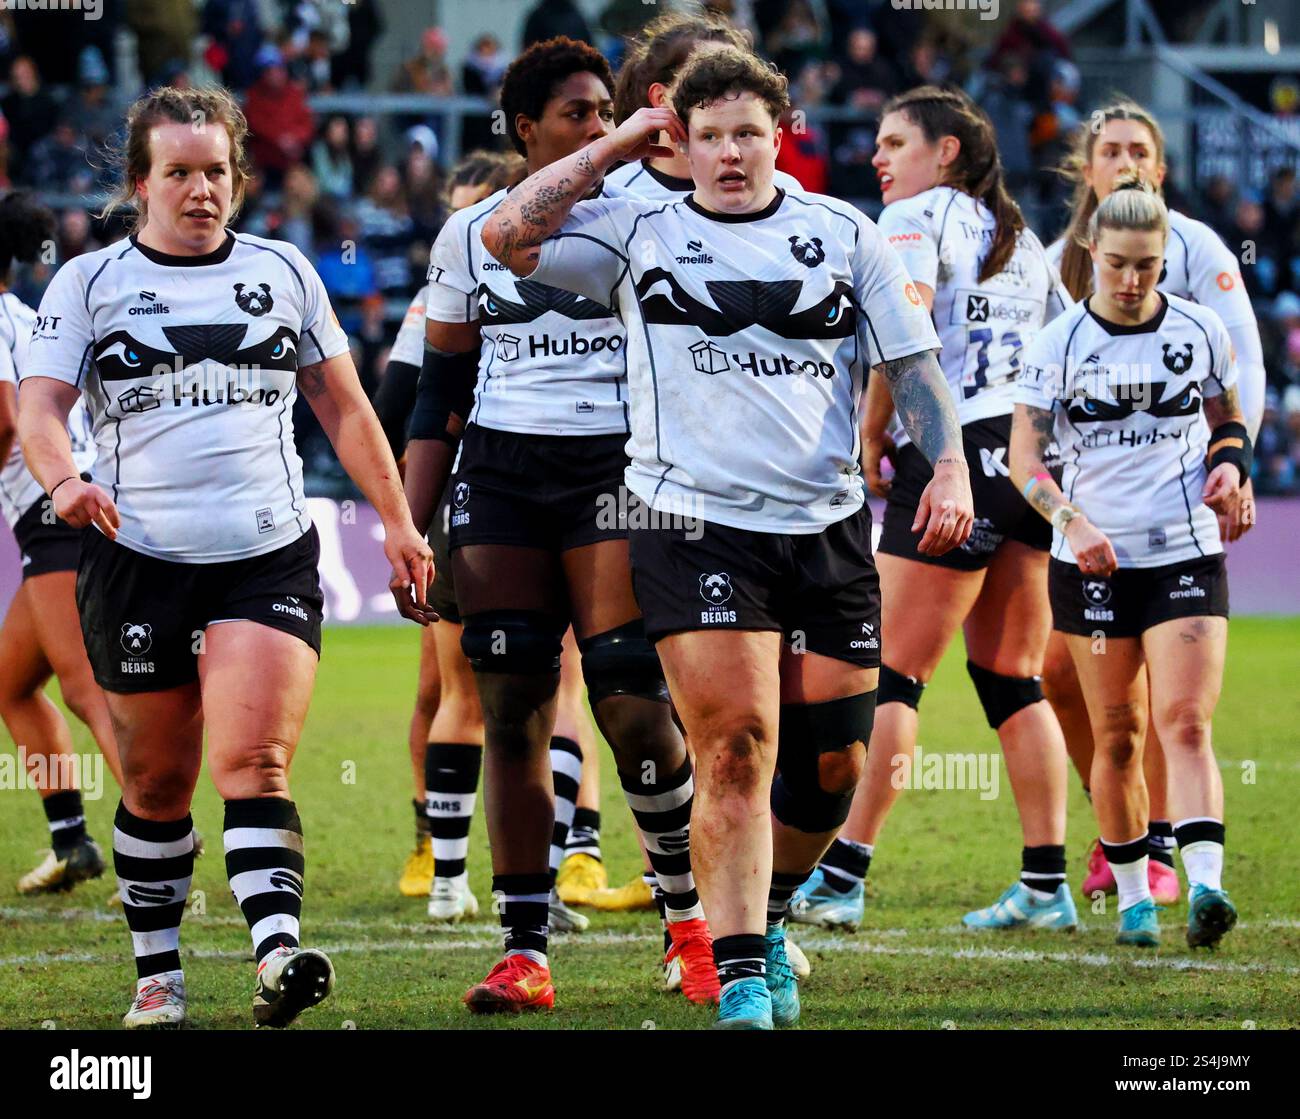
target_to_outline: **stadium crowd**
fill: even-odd
[[[374,395],[404,306],[423,283],[428,248],[449,214],[441,196],[447,169],[438,143],[446,123],[438,113],[386,117],[312,112],[311,94],[379,88],[441,97],[460,94],[494,100],[511,53],[498,36],[484,33],[460,62],[449,58],[446,33],[431,26],[392,74],[376,73],[372,55],[386,24],[378,0],[339,5],[309,0],[203,0],[142,0],[95,23],[69,23],[76,51],[51,51],[47,12],[36,27],[24,13],[0,12],[0,73],[8,79],[0,104],[0,187],[36,186],[65,197],[58,213],[57,256],[59,263],[124,236],[121,220],[100,221],[72,196],[102,197],[112,173],[111,145],[121,124],[121,104],[141,91],[120,82],[113,36],[121,25],[136,35],[138,71],[145,87],[218,80],[243,97],[255,170],[239,229],[297,245],[317,266],[352,342],[364,388]],[[995,124],[1009,188],[1045,242],[1057,237],[1064,224],[1069,189],[1055,172],[1078,122],[1081,79],[1068,39],[1045,18],[1040,0],[1019,0],[1014,17],[990,46],[972,42],[969,22],[937,12],[896,12],[883,0],[712,0],[706,5],[741,26],[790,79],[793,105],[815,117],[788,134],[777,165],[809,189],[854,201],[873,215],[881,206],[872,160],[878,109],[889,96],[924,82],[957,82],[975,96]],[[1264,198],[1218,175],[1200,197],[1183,197],[1171,182],[1165,190],[1173,205],[1211,225],[1230,246],[1255,240],[1258,259],[1242,271],[1259,316],[1271,384],[1255,469],[1261,495],[1300,491],[1300,197],[1293,167],[1275,170]],[[524,20],[521,48],[560,33],[598,46],[617,69],[627,42],[656,11],[635,0],[611,0],[594,26],[570,0],[547,0],[534,6]],[[300,408],[298,441],[314,491],[333,492],[348,484],[309,410]],[[504,140],[487,116],[466,118],[462,148],[504,148]],[[55,267],[38,264],[17,277],[16,292],[36,304]],[[820,107],[856,110],[861,120],[815,121]]]

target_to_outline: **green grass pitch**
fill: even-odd
[[[1114,910],[1100,915],[1078,893],[1084,852],[1096,830],[1073,774],[1070,796],[1070,879],[1084,924],[1078,934],[974,934],[959,928],[963,911],[990,902],[1017,874],[1020,838],[1004,767],[996,800],[965,790],[906,791],[877,847],[864,930],[851,937],[793,927],[814,968],[804,990],[804,1028],[1250,1028],[1295,1027],[1300,1016],[1300,854],[1295,823],[1300,793],[1300,619],[1238,619],[1232,623],[1226,682],[1214,729],[1227,800],[1228,854],[1225,881],[1239,907],[1242,921],[1217,954],[1192,954],[1184,944],[1185,903],[1163,914],[1164,945],[1156,954],[1114,945]],[[411,842],[410,781],[405,736],[414,691],[418,635],[408,628],[330,628],[312,709],[291,779],[309,844],[304,940],[330,951],[339,976],[335,995],[303,1018],[296,1028],[691,1028],[708,1026],[712,1014],[659,989],[660,932],[653,914],[594,915],[588,933],[554,938],[552,961],[558,992],[557,1012],[520,1019],[472,1019],[458,999],[498,958],[499,937],[490,915],[452,930],[433,931],[424,920],[424,902],[398,896],[395,883]],[[60,897],[21,899],[11,886],[35,861],[46,834],[35,792],[5,790],[0,855],[0,1027],[114,1028],[127,1007],[134,977],[128,934],[119,911],[106,908],[111,876]],[[186,916],[181,938],[194,1028],[248,1028],[253,969],[246,927],[227,889],[221,854],[221,805],[204,775],[193,812],[210,850],[198,863],[193,885],[204,903]],[[943,663],[922,707],[921,745],[928,751],[997,752],[955,648]],[[639,867],[630,825],[607,754],[603,761],[605,850],[612,884],[626,881]],[[475,822],[469,863],[473,888],[489,914],[489,862],[481,813]],[[110,782],[102,798],[87,805],[91,831],[108,850],[117,795]],[[73,722],[78,750],[94,749],[83,727]]]

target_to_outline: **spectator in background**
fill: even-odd
[[[805,112],[825,103],[827,84],[824,68],[820,64],[812,63],[805,66],[791,91],[792,106],[783,116],[780,123],[783,130],[782,144],[777,154],[776,167],[794,176],[807,192],[826,193],[829,185],[830,162],[827,140],[820,128],[806,118]]]
[[[1253,195],[1244,192],[1236,204],[1227,242],[1234,252],[1244,242],[1250,241],[1255,247],[1255,263],[1243,263],[1242,274],[1248,293],[1252,300],[1271,298],[1277,292],[1282,274],[1280,262],[1269,245],[1262,240],[1264,225],[1264,208]]]
[[[187,68],[199,29],[199,21],[193,0],[126,0],[124,11],[126,24],[136,35],[140,71],[147,87],[162,84],[163,71],[176,63]]]
[[[359,327],[361,300],[378,292],[373,257],[362,241],[361,230],[356,218],[330,201],[321,201],[313,211],[313,238],[316,250],[314,263],[331,298],[331,302],[345,331],[351,333]]]
[[[391,85],[395,92],[416,92],[442,97],[452,96],[454,90],[451,72],[446,60],[447,38],[441,28],[431,27],[422,32],[419,52],[401,64]]]
[[[245,91],[258,77],[257,57],[264,41],[257,0],[206,0],[201,15],[201,31],[211,39],[203,55],[209,67],[220,74],[224,85],[235,91]]]
[[[483,97],[493,104],[497,103],[500,86],[508,60],[502,51],[499,40],[492,34],[483,34],[475,41],[471,51],[461,68],[462,91],[469,96]],[[467,116],[463,121],[462,146],[464,150],[489,149],[499,146],[499,138],[493,134],[491,116]]]
[[[416,241],[415,227],[410,215],[399,171],[390,164],[379,169],[366,195],[357,202],[355,209],[361,241],[373,261],[375,285],[385,295],[408,298],[413,294],[408,252],[412,243]]]
[[[924,84],[932,80],[931,75],[921,73],[916,64],[915,53],[924,38],[927,24],[925,13],[918,3],[915,8],[896,10],[889,0],[870,0],[867,21],[879,37],[879,54],[893,63],[900,71],[900,88],[905,89],[917,84]]]
[[[784,11],[775,28],[765,36],[764,51],[786,75],[802,75],[809,64],[822,61],[827,55],[828,43],[825,30],[808,0],[787,0]]]
[[[860,26],[849,32],[845,60],[838,66],[838,76],[831,93],[831,99],[835,104],[849,107],[874,116],[883,102],[899,90],[898,74],[889,62],[877,55],[878,40],[874,31]]]
[[[291,77],[302,84],[309,93],[333,92],[333,70],[329,36],[324,30],[317,28],[309,32],[304,46],[289,68]]]
[[[1287,165],[1275,170],[1271,178],[1269,193],[1264,205],[1264,220],[1263,237],[1284,268],[1281,285],[1291,285],[1292,262],[1297,255],[1297,222],[1300,218],[1300,195],[1297,191],[1295,170]]]
[[[33,61],[28,56],[20,56],[14,60],[9,73],[10,90],[0,101],[0,107],[9,126],[10,166],[18,168],[18,173],[22,175],[32,146],[52,132],[59,118],[58,104],[42,86],[40,76]]]
[[[1057,60],[1053,68],[1048,105],[1034,117],[1031,128],[1030,144],[1036,179],[1036,194],[1043,225],[1035,230],[1047,245],[1058,237],[1068,223],[1071,186],[1056,170],[1069,156],[1074,137],[1083,120],[1075,104],[1082,83],[1079,68],[1067,60]]]
[[[1256,493],[1262,495],[1286,493],[1294,483],[1296,474],[1295,465],[1291,457],[1292,441],[1289,427],[1279,408],[1279,394],[1276,388],[1271,387],[1266,390],[1262,423],[1254,447],[1254,478]]]
[[[270,236],[290,242],[310,258],[313,251],[314,233],[313,214],[320,197],[320,190],[312,173],[303,164],[295,164],[286,171],[282,185],[278,227]]]
[[[1017,56],[1024,59],[1030,71],[1030,89],[1035,101],[1045,101],[1053,64],[1059,59],[1071,60],[1072,56],[1069,40],[1047,20],[1040,0],[1018,0],[1014,16],[995,44],[985,62],[985,68],[998,72],[1008,57]]]
[[[249,151],[255,166],[265,175],[269,189],[278,189],[288,168],[303,159],[314,134],[314,118],[302,87],[289,79],[281,54],[276,48],[267,46],[258,52],[259,75],[247,92],[244,108],[250,130]]]
[[[547,40],[557,36],[563,36],[595,46],[595,40],[587,21],[573,0],[540,0],[527,14],[524,25],[521,50],[525,50],[534,43]]]
[[[70,117],[64,115],[57,123],[53,132],[33,145],[24,164],[24,178],[27,183],[45,190],[78,194],[90,194],[94,185],[94,172],[86,157],[90,146],[87,138]]]
[[[348,198],[354,192],[353,167],[350,152],[350,131],[347,117],[337,115],[329,118],[321,135],[314,143],[311,150],[311,166],[321,193],[334,198]]]
[[[384,30],[384,23],[376,0],[353,0],[347,5],[348,43],[345,49],[334,57],[333,85],[338,89],[364,88],[369,85],[372,71],[371,54],[374,43]]]
[[[95,251],[102,247],[102,243],[94,237],[90,217],[84,209],[72,208],[60,214],[56,235],[58,261],[66,261],[82,254]]]
[[[1026,219],[1033,225],[1032,207],[1026,206],[1026,199],[1033,182],[1035,167],[1030,148],[1030,136],[1035,114],[1027,96],[1028,66],[1019,54],[1004,54],[999,73],[984,90],[979,101],[993,123],[1008,189],[1026,211]]]
[[[88,46],[81,54],[78,69],[78,94],[74,107],[70,110],[78,125],[96,149],[102,148],[123,123],[121,111],[111,101],[110,74],[97,49]]]
[[[411,279],[416,286],[421,286],[427,273],[429,260],[428,246],[432,243],[446,219],[446,210],[441,199],[441,183],[437,164],[433,154],[424,144],[412,143],[402,167],[403,188],[414,229],[416,256]]]
[[[1218,235],[1226,241],[1232,228],[1232,216],[1235,199],[1235,184],[1230,177],[1220,174],[1212,177],[1206,184],[1202,194],[1202,204],[1200,208],[1200,217],[1215,230]]]
[[[368,191],[375,175],[384,162],[383,155],[379,146],[379,135],[377,123],[373,117],[360,117],[353,122],[352,141],[353,193],[360,194]]]

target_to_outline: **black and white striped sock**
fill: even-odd
[[[138,979],[180,970],[179,931],[191,884],[194,861],[193,822],[188,814],[180,820],[161,822],[136,817],[120,802],[115,816],[113,844],[114,865],[126,919],[131,931]]]
[[[425,765],[426,809],[431,834],[435,876],[442,878],[457,878],[465,873],[470,830],[475,804],[483,751],[475,744],[430,742],[427,748]]]
[[[713,953],[723,993],[737,981],[747,978],[764,978],[766,974],[766,963],[767,953],[765,939],[761,934],[739,934],[716,938],[713,942]]]
[[[769,928],[784,923],[786,907],[794,891],[806,881],[810,872],[794,873],[785,873],[773,871],[769,891],[767,906],[767,923]]]
[[[498,910],[503,931],[506,955],[523,954],[539,964],[546,965],[549,927],[548,907],[553,874],[541,874],[493,875],[494,904]]]
[[[1148,826],[1148,854],[1151,859],[1163,864],[1171,869],[1175,866],[1174,855],[1176,843],[1172,821],[1167,820],[1150,820]]]
[[[693,798],[693,772],[689,757],[673,775],[657,780],[643,780],[643,773],[619,774],[626,799],[642,837],[648,857],[663,895],[665,920],[670,923],[702,918],[704,914],[696,889],[691,866],[690,845],[690,823]]]
[[[836,837],[818,865],[823,873],[823,880],[828,888],[845,895],[866,879],[875,846]]]
[[[87,835],[82,798],[79,790],[72,789],[52,793],[42,801],[51,836],[51,844],[56,857],[63,858]]]
[[[583,853],[601,862],[600,837],[601,818],[599,810],[577,806],[565,846],[565,857]]]
[[[550,741],[550,758],[552,767],[555,797],[555,811],[553,835],[549,859],[549,867],[553,882],[566,850],[566,843],[574,816],[581,777],[582,757],[579,745],[572,739],[556,735]]]
[[[224,839],[226,867],[231,889],[249,926],[258,965],[277,947],[299,945],[299,925],[304,886],[305,861],[302,828],[294,801],[273,797],[225,801]]]

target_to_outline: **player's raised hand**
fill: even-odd
[[[428,591],[433,581],[435,572],[432,550],[409,521],[405,525],[386,531],[384,545],[385,553],[393,569],[389,586],[401,616],[425,625],[438,621],[440,616],[427,604]]]
[[[1118,567],[1117,558],[1112,545],[1107,536],[1081,514],[1073,518],[1065,527],[1065,534],[1080,570],[1083,574],[1106,577],[1112,576]]]
[[[670,142],[686,142],[687,132],[685,125],[671,108],[643,107],[629,117],[611,134],[606,138],[617,158],[628,162],[658,158],[673,158],[677,153],[674,148],[656,142],[660,132],[667,132]]]
[[[964,544],[970,535],[974,519],[973,500],[967,468],[964,463],[951,465],[940,464],[922,494],[912,528],[913,533],[925,530],[916,548],[923,554],[938,556]]]
[[[116,540],[120,519],[116,506],[106,491],[94,484],[85,482],[77,477],[56,485],[53,498],[55,515],[74,528],[83,528],[93,523],[111,540]]]

